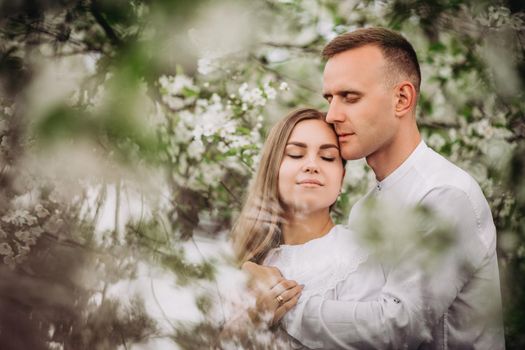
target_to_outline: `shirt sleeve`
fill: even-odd
[[[442,187],[429,192],[421,204],[446,222],[451,229],[448,236],[443,234],[443,228],[432,221],[424,223],[421,242],[407,249],[390,269],[386,277],[386,283],[376,298],[366,301],[353,301],[329,300],[325,296],[315,295],[304,301],[297,310],[292,310],[291,315],[297,326],[287,330],[289,334],[306,346],[313,349],[331,349],[335,348],[356,349],[415,349],[422,343],[431,340],[431,330],[450,306],[458,294],[471,277],[475,270],[490,258],[491,247],[487,246],[481,231],[479,212],[465,192],[451,187]]]

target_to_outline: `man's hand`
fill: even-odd
[[[277,268],[273,267],[263,266],[250,262],[243,263],[242,269],[250,275],[249,285],[256,297],[256,315],[251,314],[259,319],[261,314],[269,313],[273,316],[269,325],[276,325],[289,310],[296,305],[303,287],[298,285],[296,281],[286,280]]]

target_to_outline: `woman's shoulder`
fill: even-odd
[[[348,235],[352,235],[354,234],[352,230],[350,229],[348,225],[338,224],[332,228],[332,230],[335,234],[336,235],[344,235],[345,237]]]
[[[355,234],[348,226],[337,224],[328,233],[318,238],[308,241],[303,244],[295,245],[281,245],[275,248],[271,249],[267,256],[269,259],[265,260],[272,260],[270,257],[277,255],[281,257],[289,256],[300,257],[304,256],[309,257],[322,255],[326,254],[334,256],[339,251],[345,253],[345,255],[351,250],[358,248],[358,240]]]
[[[337,224],[339,225],[336,225],[332,228],[331,237],[334,243],[340,243],[356,245],[359,240],[355,232],[347,225]]]
[[[361,244],[355,232],[351,230],[348,226],[337,224],[328,233],[323,236],[299,245],[281,245],[270,250],[264,260],[263,264],[273,266],[291,266],[297,264],[305,266],[310,262],[318,266],[322,265],[322,261],[326,260],[328,264],[333,264],[340,260],[346,262],[357,258],[360,260],[363,255],[367,255],[367,250]]]

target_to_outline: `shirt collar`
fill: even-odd
[[[409,171],[413,164],[417,161],[420,156],[428,147],[422,139],[417,147],[416,147],[405,161],[382,181],[376,181],[376,188],[379,190],[385,189],[391,186],[405,175]]]

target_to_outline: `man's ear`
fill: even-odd
[[[404,81],[397,85],[396,90],[396,94],[395,113],[397,117],[402,117],[414,109],[417,98],[416,90],[414,86],[410,81]]]

